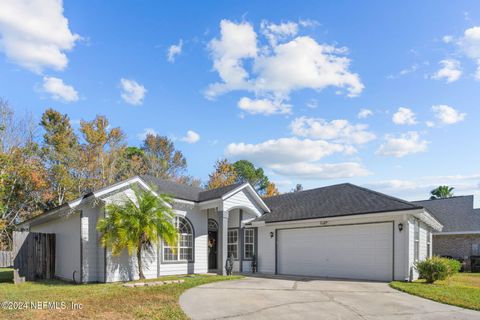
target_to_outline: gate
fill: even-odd
[[[13,242],[14,268],[18,270],[20,277],[25,277],[25,280],[32,281],[39,279],[53,279],[55,275],[55,234],[20,232],[14,231],[13,236]]]

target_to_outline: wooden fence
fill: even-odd
[[[13,265],[13,252],[11,251],[0,251],[0,267],[12,267]]]
[[[13,242],[14,268],[17,269],[20,277],[25,277],[25,280],[32,281],[39,279],[53,279],[55,275],[55,234],[20,232],[15,231],[13,234]]]

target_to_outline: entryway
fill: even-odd
[[[217,270],[217,253],[218,231],[218,223],[214,220],[209,218],[208,223],[208,271],[211,272],[216,272]]]

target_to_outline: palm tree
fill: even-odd
[[[454,188],[455,187],[451,187],[444,185],[443,186],[439,186],[431,191],[431,195],[430,199],[432,200],[434,199],[449,198],[454,196],[453,192]]]
[[[101,244],[105,247],[111,248],[112,255],[120,255],[123,250],[127,249],[130,256],[136,251],[139,276],[140,279],[145,279],[142,268],[142,251],[159,242],[160,237],[168,246],[175,247],[177,242],[177,232],[174,222],[174,215],[171,205],[172,201],[170,197],[164,194],[156,195],[150,191],[142,191],[134,188],[135,199],[126,198],[121,204],[110,204],[106,206],[107,214],[104,218],[100,219],[97,225],[97,229],[101,234]]]

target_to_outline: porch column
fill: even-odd
[[[226,275],[226,271],[225,267],[227,256],[227,247],[228,239],[227,241],[228,227],[228,211],[222,211],[218,210],[218,238],[217,257],[218,261],[217,262],[217,275]]]

